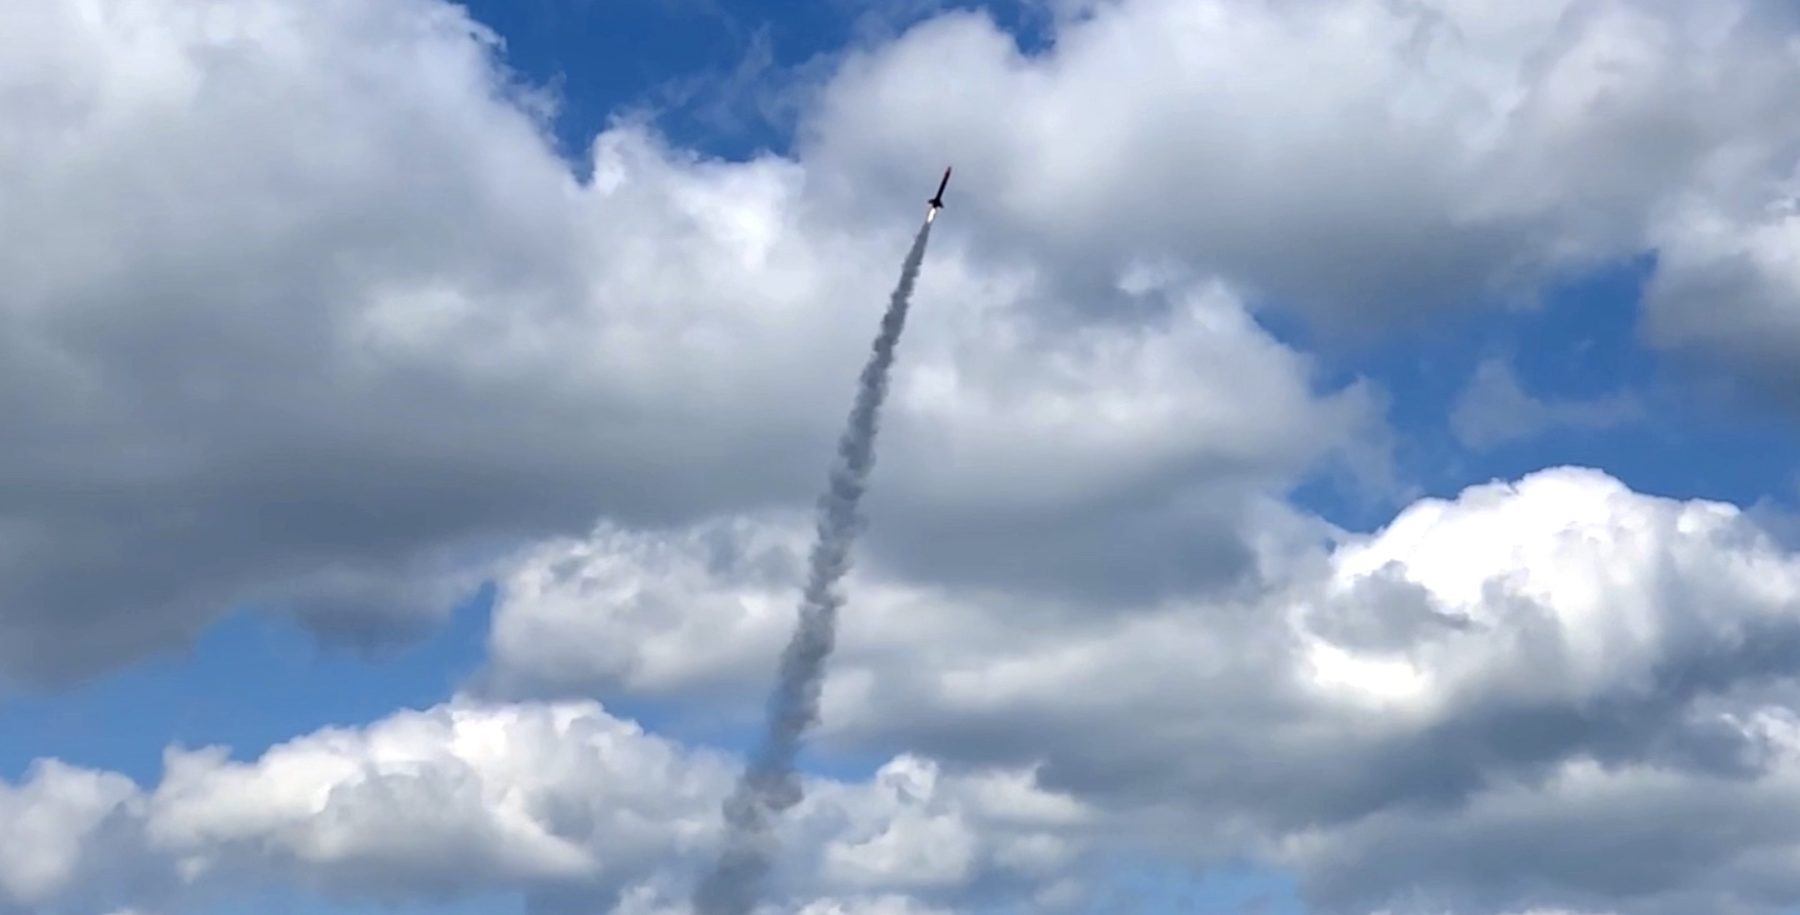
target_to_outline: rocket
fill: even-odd
[[[944,206],[943,194],[951,175],[951,167],[947,167],[943,175],[942,179],[935,195],[927,201],[933,213]]]

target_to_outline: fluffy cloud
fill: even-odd
[[[0,37],[0,111],[14,127],[0,142],[0,186],[10,189],[0,252],[0,379],[8,444],[0,470],[15,498],[0,517],[0,675],[60,682],[181,638],[233,601],[291,607],[323,631],[354,639],[400,635],[441,615],[488,557],[523,538],[578,531],[600,515],[657,523],[809,496],[909,226],[821,200],[800,163],[768,157],[741,163],[704,162],[628,125],[596,138],[585,184],[554,156],[537,116],[543,101],[510,81],[493,60],[494,36],[434,0],[208,5],[112,0],[33,10]],[[906,356],[885,489],[917,513],[893,512],[894,547],[924,569],[945,564],[938,534],[965,519],[1098,519],[1127,534],[1173,524],[1146,493],[1176,477],[1280,479],[1345,445],[1369,424],[1372,401],[1361,389],[1314,397],[1307,360],[1263,335],[1229,293],[1181,278],[1121,277],[1109,296],[1165,317],[1082,329],[1048,319],[1072,307],[1050,260],[982,261],[952,232],[933,250]],[[1011,468],[1055,442],[1069,460],[1022,475]],[[1228,574],[1239,549],[1227,534],[1212,567]],[[1079,553],[1081,536],[1061,532],[1050,548]]]
[[[1788,784],[1800,771],[1783,704],[1799,685],[1790,674],[1800,643],[1800,561],[1733,506],[1641,496],[1597,471],[1562,468],[1414,504],[1373,535],[1342,534],[1325,550],[1302,538],[1273,542],[1257,561],[1264,584],[1203,599],[1177,598],[1106,611],[1003,592],[914,584],[859,567],[823,703],[825,740],[884,752],[903,747],[968,764],[1034,768],[1042,784],[1092,807],[1126,844],[1207,863],[1255,849],[1264,860],[1296,869],[1319,905],[1375,906],[1412,893],[1437,894],[1452,911],[1494,912],[1534,903],[1619,905],[1646,912],[1800,899],[1756,867],[1800,850]],[[717,522],[673,536],[602,528],[591,541],[551,544],[522,556],[505,584],[493,634],[494,682],[518,689],[594,689],[670,697],[706,695],[714,706],[756,695],[790,622],[805,526],[796,520]],[[918,875],[955,872],[957,835],[945,831],[911,868]],[[844,862],[897,859],[878,842]],[[1686,824],[1683,837],[1650,828],[1657,820]],[[1481,866],[1414,865],[1455,859]]]
[[[498,705],[459,699],[431,709],[401,712],[363,728],[325,730],[278,745],[252,761],[233,761],[224,748],[168,750],[162,782],[147,790],[120,776],[43,762],[21,786],[1,786],[0,903],[34,911],[73,911],[70,899],[141,903],[149,893],[176,902],[264,881],[316,890],[339,898],[385,900],[444,898],[461,892],[523,890],[546,910],[635,911],[682,904],[680,893],[713,851],[721,823],[718,811],[733,776],[724,758],[659,739],[589,703]],[[1079,803],[1042,792],[1028,769],[946,773],[935,762],[902,755],[863,783],[814,779],[788,833],[798,863],[782,873],[789,911],[920,912],[918,894],[942,896],[989,884],[1029,890],[1052,883],[1084,850],[1067,829],[1090,816]]]
[[[1764,383],[1767,393],[1790,409],[1796,405],[1794,355],[1800,348],[1800,246],[1800,217],[1794,214],[1795,173],[1762,177],[1749,197],[1731,204],[1691,201],[1660,226],[1661,260],[1645,297],[1649,337],[1663,345],[1686,346],[1718,361],[1735,366],[1743,379]],[[1800,163],[1790,157],[1780,167],[1800,170]]]
[[[138,800],[135,785],[120,775],[81,770],[54,761],[39,761],[19,785],[0,784],[0,837],[7,851],[0,855],[0,905],[34,911],[58,911],[82,880],[107,868],[108,836],[113,832],[116,818],[129,814]]]
[[[1771,911],[1800,899],[1785,863],[1800,851],[1800,733],[1792,659],[1800,648],[1800,560],[1731,505],[1643,496],[1594,471],[1561,468],[1412,505],[1377,533],[1271,543],[1258,559],[1263,584],[1109,610],[981,589],[895,581],[878,565],[860,566],[825,702],[824,742],[891,758],[867,782],[814,778],[785,830],[778,911],[953,911],[987,898],[1076,906],[1102,853],[1162,857],[1204,867],[1245,856],[1293,872],[1320,911],[1417,913]],[[143,789],[118,776],[47,764],[0,796],[11,831],[0,864],[7,903],[44,912],[175,901],[251,881],[273,881],[360,900],[428,898],[476,890],[524,890],[546,911],[607,900],[621,912],[677,912],[718,837],[718,803],[732,782],[729,760],[648,734],[591,703],[462,699],[360,728],[318,731],[238,762],[221,749],[170,750],[161,783]],[[795,519],[715,521],[675,535],[604,528],[590,541],[549,544],[520,555],[495,619],[493,685],[712,700],[751,714],[786,629],[806,526]]]
[[[717,795],[726,771],[717,759],[695,759],[590,705],[508,708],[451,705],[417,713],[401,713],[362,731],[324,731],[278,746],[253,763],[233,763],[222,749],[169,752],[162,781],[148,800],[147,831],[152,845],[173,855],[189,879],[220,869],[235,873],[263,863],[330,886],[379,893],[431,894],[495,885],[614,880],[670,855],[690,854],[712,831],[707,801]]]
[[[1794,189],[1800,154],[1800,113],[1790,89],[1800,70],[1791,48],[1800,20],[1791,4],[1761,0],[1696,4],[1665,0],[1508,4],[1462,0],[1295,2],[1272,0],[1072,0],[1061,4],[1050,47],[1028,54],[981,13],[941,15],[890,43],[850,55],[810,112],[803,133],[808,167],[854,189],[892,181],[906,164],[953,159],[962,186],[958,216],[978,223],[983,246],[1003,253],[1050,248],[1102,275],[1122,261],[1164,259],[1221,274],[1338,328],[1366,330],[1384,319],[1501,296],[1530,298],[1547,276],[1653,251],[1660,262],[1649,292],[1648,337],[1665,346],[1700,350],[1732,374],[1753,370],[1791,390],[1800,329]]]
[[[344,638],[379,638],[429,623],[492,557],[510,555],[487,688],[514,695],[583,689],[711,700],[747,716],[787,628],[810,496],[909,225],[890,223],[885,201],[912,198],[921,162],[957,161],[956,218],[940,222],[889,414],[872,531],[826,694],[826,738],[894,759],[868,784],[819,780],[795,820],[784,893],[812,912],[932,911],[984,893],[1067,903],[1070,865],[1094,842],[1206,864],[1246,854],[1295,870],[1322,906],[1425,905],[1480,913],[1535,905],[1751,912],[1800,898],[1782,866],[1796,853],[1791,665],[1800,647],[1798,562],[1733,507],[1643,497],[1594,472],[1557,470],[1412,506],[1380,533],[1348,536],[1290,507],[1280,493],[1325,460],[1380,478],[1378,397],[1358,385],[1322,390],[1310,359],[1262,330],[1246,304],[1271,299],[1360,324],[1495,293],[1527,293],[1546,275],[1654,248],[1660,261],[1646,300],[1652,338],[1791,379],[1794,217],[1784,208],[1797,151],[1792,11],[1774,2],[1062,2],[1053,46],[1029,57],[979,14],[951,13],[846,59],[808,103],[796,159],[709,162],[623,124],[594,139],[584,182],[551,153],[539,98],[495,64],[493,37],[444,2],[96,0],[33,6],[0,35],[0,418],[0,678],[60,682],[181,639],[233,601],[279,605]],[[175,751],[157,787],[49,763],[0,792],[0,893],[27,911],[103,911],[249,875],[373,899],[524,886],[546,905],[616,891],[623,911],[680,911],[681,887],[711,841],[730,767],[585,706],[459,702],[363,728],[305,736],[246,763],[217,750]]]
[[[658,524],[807,497],[843,402],[837,378],[849,378],[906,231],[870,204],[911,194],[919,163],[953,157],[965,190],[927,268],[877,499],[887,521],[872,546],[914,576],[1116,602],[1230,582],[1248,568],[1257,498],[1332,454],[1380,469],[1367,435],[1375,400],[1359,387],[1319,394],[1307,359],[1262,334],[1237,301],[1246,294],[1359,317],[1531,285],[1546,272],[1658,248],[1651,326],[1669,344],[1778,347],[1785,217],[1767,210],[1791,176],[1789,15],[1770,3],[1469,4],[1063,3],[1052,47],[1027,57],[979,14],[947,14],[844,60],[806,104],[798,158],[709,163],[622,125],[595,140],[591,181],[578,181],[543,137],[544,101],[494,63],[495,37],[436,0],[210,5],[109,1],[31,11],[5,37],[0,185],[13,190],[0,244],[0,368],[9,447],[0,475],[22,494],[0,520],[0,669],[13,679],[63,681],[182,638],[231,602],[280,604],[344,638],[388,637],[430,622],[467,586],[471,564],[525,538],[578,531],[597,515]],[[1740,322],[1683,318],[1718,306],[1764,316]],[[1170,549],[1193,529],[1218,532],[1204,550]]]

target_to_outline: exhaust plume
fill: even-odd
[[[731,796],[722,805],[728,834],[717,865],[695,890],[694,905],[699,915],[749,915],[773,862],[776,846],[772,830],[773,817],[800,802],[803,792],[793,766],[805,733],[817,720],[824,664],[835,643],[836,617],[845,600],[838,586],[849,567],[849,550],[863,522],[858,507],[873,462],[879,412],[887,391],[889,374],[927,244],[934,208],[914,239],[860,378],[854,404],[841,437],[827,487],[818,504],[816,533],[795,631],[782,656],[777,684],[769,701],[767,731]]]

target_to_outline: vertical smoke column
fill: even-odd
[[[858,507],[874,457],[873,448],[890,371],[928,239],[934,208],[916,235],[861,376],[848,423],[839,440],[837,459],[830,472],[828,487],[818,503],[816,539],[810,555],[809,576],[802,595],[797,628],[783,654],[763,741],[723,809],[728,831],[718,864],[696,890],[694,904],[700,915],[748,915],[775,856],[772,817],[798,803],[803,794],[793,766],[805,731],[816,722],[825,661],[834,646],[837,614],[845,600],[838,586],[849,566],[849,550],[862,522]]]

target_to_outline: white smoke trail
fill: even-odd
[[[772,829],[772,818],[800,801],[803,792],[793,766],[806,730],[816,723],[825,660],[834,646],[837,615],[845,600],[838,587],[849,566],[849,550],[863,522],[857,509],[872,465],[880,409],[930,231],[934,208],[916,235],[861,376],[854,404],[838,445],[838,456],[818,505],[816,540],[810,555],[809,575],[801,600],[798,625],[782,657],[763,741],[724,807],[727,830],[724,847],[714,869],[697,888],[693,903],[699,915],[749,915],[772,864],[776,849]]]

